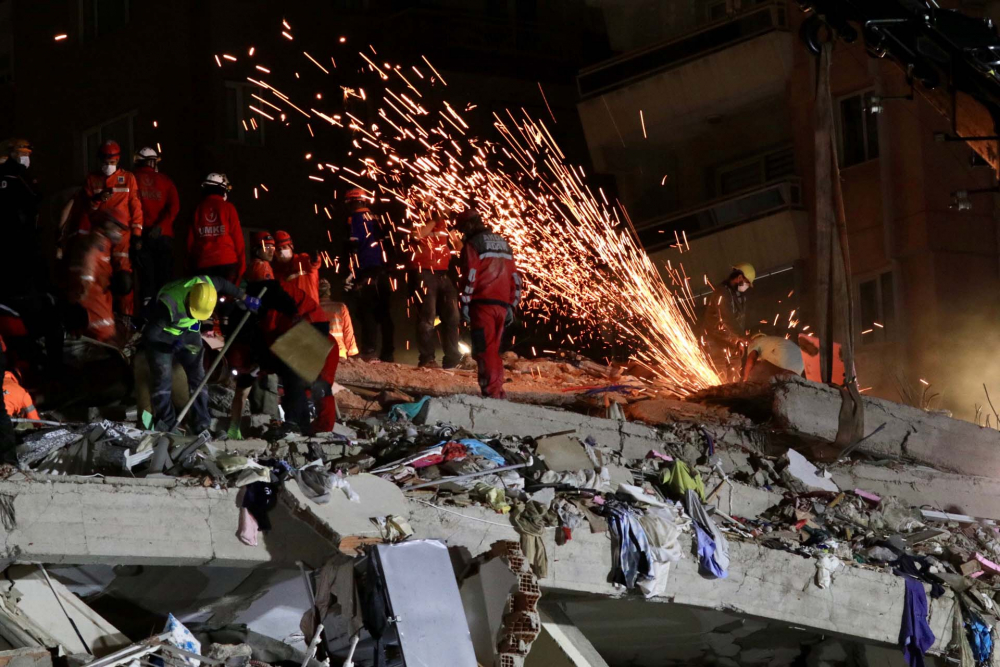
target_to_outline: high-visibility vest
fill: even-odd
[[[171,325],[164,327],[164,331],[178,337],[188,331],[198,331],[200,327],[200,321],[190,316],[187,309],[187,299],[194,285],[211,282],[207,276],[197,276],[192,278],[181,279],[167,284],[160,291],[158,295],[158,301],[166,306],[171,318]]]

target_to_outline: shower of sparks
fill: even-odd
[[[403,66],[380,65],[360,51],[362,71],[372,75],[366,98],[380,97],[376,119],[362,120],[345,109],[315,108],[321,105],[285,94],[269,81],[247,78],[271,97],[270,108],[290,107],[308,118],[316,118],[349,135],[354,150],[329,163],[322,157],[316,157],[327,179],[308,173],[308,179],[324,183],[323,188],[359,187],[370,201],[401,203],[403,220],[393,220],[394,212],[375,213],[389,233],[382,254],[391,243],[400,249],[400,258],[411,257],[417,243],[411,232],[430,223],[434,209],[452,217],[473,202],[486,222],[511,242],[519,270],[525,278],[522,307],[540,321],[569,318],[576,330],[556,330],[563,340],[576,344],[583,339],[629,347],[634,360],[648,367],[663,384],[682,396],[722,381],[690,326],[695,301],[683,266],[666,266],[666,280],[643,249],[625,209],[590,191],[582,168],[569,164],[544,122],[524,112],[493,113],[492,123],[501,140],[493,141],[476,137],[463,115],[476,107],[471,104],[429,103],[418,86],[448,85],[426,56],[421,59],[433,76],[405,77]],[[360,88],[339,87],[344,95],[310,96],[348,102],[352,97],[366,99]],[[263,118],[274,119],[257,107],[249,107]],[[414,289],[414,300],[421,301],[421,289]],[[345,270],[355,271],[354,260]],[[321,145],[312,154],[322,155]]]

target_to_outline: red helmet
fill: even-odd
[[[268,245],[275,246],[275,239],[269,232],[265,231],[255,232],[252,237],[254,246],[264,246]]]
[[[345,201],[347,202],[359,200],[364,200],[366,196],[365,191],[359,188],[354,188],[347,191],[345,195]]]
[[[291,237],[287,232],[280,230],[274,234],[277,248],[281,248],[287,246],[292,246],[293,244]]]
[[[105,140],[100,147],[98,153],[99,157],[104,158],[120,157],[121,153],[120,145],[115,140]]]

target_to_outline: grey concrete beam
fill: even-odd
[[[650,600],[733,612],[869,642],[896,644],[903,610],[905,584],[901,578],[881,571],[846,564],[834,574],[831,588],[819,589],[815,583],[816,561],[749,542],[730,541],[731,565],[727,579],[706,579],[699,574],[691,536],[682,537],[685,558],[671,567],[666,596]],[[625,595],[607,581],[612,565],[611,543],[606,534],[592,534],[585,529],[574,531],[573,539],[561,547],[554,544],[554,530],[546,531],[545,541],[549,560],[549,577],[540,581],[544,594],[602,596]],[[414,503],[410,523],[421,537],[437,537],[453,547],[465,548],[473,555],[486,551],[497,539],[520,539],[505,518],[479,506],[444,510]],[[953,598],[950,593],[937,600],[930,600],[931,626],[937,638],[934,650],[939,651],[950,642]]]
[[[20,473],[0,482],[0,497],[10,500],[14,511],[0,524],[0,558],[20,563],[180,565],[205,565],[248,567],[278,563],[293,563],[297,560],[321,564],[334,547],[279,506],[271,514],[274,530],[261,536],[259,547],[247,547],[237,539],[238,518],[237,491],[193,486],[181,479],[150,479],[54,477],[33,474],[30,480]]]

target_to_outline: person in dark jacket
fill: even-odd
[[[356,274],[355,285],[361,328],[362,357],[369,360],[375,357],[378,338],[381,333],[381,344],[378,355],[380,361],[389,362],[394,361],[394,326],[390,310],[392,287],[386,267],[386,250],[383,246],[385,235],[380,219],[372,214],[367,204],[364,191],[356,188],[348,191],[345,197],[349,209],[350,241],[352,252],[349,260],[351,271]]]
[[[737,379],[742,368],[747,346],[746,311],[747,298],[745,293],[752,286],[756,276],[755,268],[746,262],[734,266],[730,274],[715,290],[709,297],[703,320],[703,328],[709,353],[718,372],[726,378]]]

